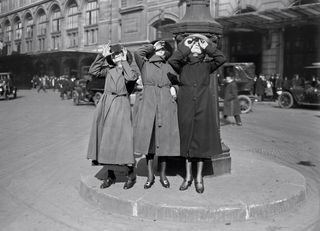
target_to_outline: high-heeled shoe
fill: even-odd
[[[155,181],[155,177],[154,175],[151,181],[147,180],[145,184],[144,185],[144,189],[148,189],[151,188]]]
[[[126,181],[123,187],[123,189],[127,190],[128,189],[132,188],[136,182],[136,177],[131,178],[133,177],[128,177],[127,182]]]
[[[164,188],[169,188],[170,187],[170,183],[166,177],[163,179],[160,178],[160,182]]]
[[[180,191],[184,191],[188,189],[188,187],[190,187],[192,183],[192,179],[188,181],[185,179],[184,180],[181,185],[179,189]]]
[[[201,194],[202,193],[204,192],[204,187],[203,180],[199,181],[195,181],[195,186],[196,192]]]
[[[103,180],[103,182],[100,186],[101,189],[107,188],[111,186],[113,184],[115,184],[116,179],[114,178],[109,177],[105,180]]]

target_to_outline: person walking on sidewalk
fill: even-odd
[[[44,90],[42,91],[46,92],[47,81],[47,77],[45,76],[41,77],[39,79],[39,86],[37,91],[39,94],[40,90]]]
[[[221,51],[217,49],[217,45],[205,36],[200,34],[194,34],[185,38],[178,44],[178,48],[168,60],[176,72],[180,73],[180,82],[177,100],[178,104],[178,117],[181,143],[180,143],[181,155],[186,158],[186,175],[184,180],[180,187],[180,190],[186,190],[192,183],[192,162],[196,162],[197,166],[197,174],[195,182],[195,188],[198,193],[203,193],[204,189],[203,178],[202,174],[204,159],[209,159],[216,154],[221,154],[222,150],[221,145],[220,138],[218,134],[219,124],[218,114],[214,105],[212,94],[210,87],[210,74],[222,65],[226,60]]]
[[[240,115],[241,113],[240,108],[240,104],[238,98],[238,91],[236,82],[235,82],[233,77],[227,75],[226,80],[226,86],[224,92],[224,106],[223,113],[224,121],[227,123],[231,123],[227,120],[228,116],[234,116],[236,123],[238,126],[242,126],[241,118]]]
[[[148,44],[138,49],[134,54],[136,62],[140,70],[143,88],[142,96],[138,100],[138,110],[135,116],[134,127],[134,148],[136,154],[146,155],[148,174],[148,178],[144,186],[145,190],[149,188],[153,185],[155,180],[154,171],[154,157],[157,156],[160,163],[160,182],[164,188],[169,188],[170,184],[166,176],[166,161],[168,156],[180,156],[180,140],[178,122],[176,98],[176,92],[177,86],[173,87],[173,84],[177,83],[176,73],[171,66],[167,63],[167,59],[172,55],[172,48],[169,43],[162,41],[155,41],[154,44]]]
[[[104,92],[96,108],[94,115],[88,147],[87,158],[92,160],[92,163],[104,165],[109,169],[107,178],[103,180],[100,188],[106,188],[115,183],[116,179],[113,168],[116,165],[128,166],[128,177],[123,187],[125,189],[132,188],[136,181],[134,169],[133,140],[133,130],[131,118],[131,110],[126,83],[137,80],[138,75],[129,65],[132,60],[132,56],[127,49],[118,44],[110,47],[108,44],[103,46],[102,53],[97,55],[88,72],[96,77],[105,77],[105,81]]]

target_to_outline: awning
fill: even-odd
[[[310,4],[295,6],[287,8],[277,9],[279,8],[264,10],[266,11],[259,11],[247,13],[240,14],[231,16],[220,17],[214,19],[221,24],[225,29],[236,28],[261,29],[281,28],[282,27],[288,25],[313,24],[320,25],[320,3],[316,3],[314,4]]]

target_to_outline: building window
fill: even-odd
[[[33,21],[34,20],[30,19],[27,21],[26,28],[26,33],[25,37],[28,38],[32,38],[33,36]]]
[[[98,10],[97,1],[92,1],[87,3],[85,15],[85,25],[93,25],[98,23]]]
[[[61,12],[62,11],[58,10],[54,12],[53,11],[52,20],[52,32],[60,32],[61,28]]]
[[[68,35],[69,44],[69,48],[73,48],[78,46],[78,32],[76,31],[72,32],[69,32]]]
[[[7,25],[5,28],[6,36],[5,37],[5,41],[11,41],[12,37],[12,30],[11,25]]]
[[[127,0],[121,0],[121,6],[122,8],[127,7]]]
[[[45,49],[45,37],[39,37],[38,39],[38,43],[39,51],[44,51]]]
[[[45,14],[41,15],[40,14],[38,21],[38,35],[46,35],[46,29],[47,25],[46,16]]]
[[[89,29],[85,29],[85,45],[88,45],[97,44],[98,28],[93,28]]]
[[[67,24],[67,29],[71,29],[79,27],[78,26],[78,9],[76,4],[72,4],[71,6],[70,4],[70,7],[68,11]]]
[[[28,39],[27,41],[26,39],[26,52],[31,52],[32,50],[32,40]]]
[[[21,40],[20,40],[15,43],[16,47],[15,51],[18,53],[22,52],[21,51]]]
[[[22,25],[21,21],[18,21],[15,25],[15,39],[21,39],[22,37]]]
[[[58,50],[60,47],[60,35],[55,35],[57,36],[52,36],[52,41],[53,49]]]

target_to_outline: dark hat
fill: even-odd
[[[115,64],[112,59],[113,59],[114,55],[117,55],[121,53],[124,47],[123,46],[119,44],[115,44],[115,45],[110,46],[110,50],[112,54],[106,57],[106,59],[109,65],[114,66],[115,66]],[[133,59],[133,57],[130,51],[128,49],[127,51],[127,61],[130,65],[132,63]]]
[[[169,42],[162,40],[155,40],[150,43],[154,45],[156,42],[160,41],[164,41],[165,59],[166,58],[167,59],[172,55],[173,51],[173,49]]]

